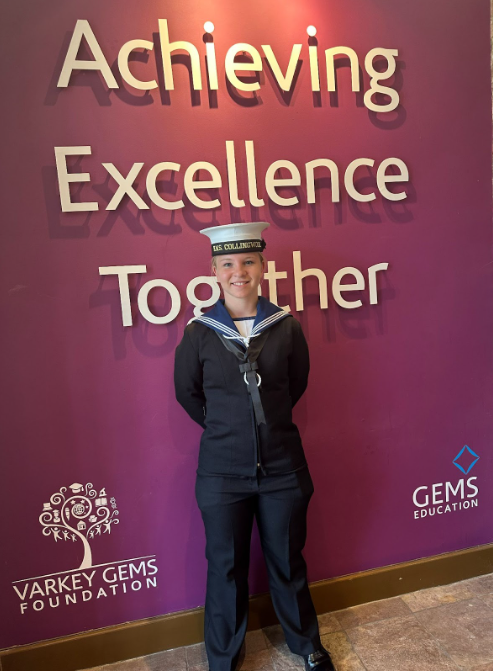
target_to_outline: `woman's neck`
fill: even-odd
[[[258,296],[254,296],[253,298],[238,299],[236,300],[229,296],[225,296],[225,306],[232,319],[243,317],[255,317],[257,312]]]

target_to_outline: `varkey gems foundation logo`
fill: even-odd
[[[104,487],[98,493],[91,483],[85,485],[74,483],[68,487],[62,487],[44,504],[39,519],[44,536],[51,536],[57,544],[82,542],[83,557],[79,568],[15,581],[12,586],[20,601],[20,612],[24,614],[30,610],[39,612],[47,608],[56,608],[62,605],[70,605],[121,594],[131,593],[157,586],[155,555],[147,556],[101,564],[93,565],[91,543],[97,537],[109,536],[113,528],[119,524],[117,504],[114,497],[109,498]]]
[[[461,478],[456,482],[441,482],[416,488],[413,493],[414,512],[414,519],[418,519],[470,509],[478,507],[478,489],[476,475],[468,478]],[[464,475],[468,475],[480,457],[466,444],[456,456],[452,462]]]
[[[52,495],[48,503],[44,503],[42,512],[39,518],[45,536],[52,536],[56,543],[60,540],[75,542],[79,540],[83,543],[84,555],[82,562],[79,568],[84,569],[92,566],[92,553],[89,541],[93,539],[98,535],[110,534],[112,526],[119,524],[117,506],[114,498],[108,499],[105,488],[101,489],[98,495],[92,484],[88,483],[84,486],[78,483],[74,483],[68,488],[62,487],[59,492]]]

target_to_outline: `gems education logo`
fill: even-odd
[[[412,497],[415,508],[413,512],[415,520],[474,508],[478,507],[478,495],[477,476],[472,476],[468,478],[461,478],[456,482],[447,481],[421,486],[415,489]],[[464,475],[468,475],[480,457],[466,444],[459,452],[452,462]]]
[[[467,475],[471,470],[478,460],[479,456],[466,444],[458,454],[453,461],[454,465],[462,472]]]
[[[119,523],[119,511],[114,497],[109,498],[104,487],[98,492],[90,482],[85,485],[74,483],[68,487],[62,487],[50,497],[49,501],[44,503],[39,519],[44,536],[51,537],[60,548],[66,543],[83,543],[83,557],[80,567],[61,572],[14,581],[13,588],[20,600],[20,614],[30,611],[40,612],[45,609],[81,603],[95,599],[135,592],[157,586],[155,555],[94,565],[92,559],[92,542],[99,536],[102,542]]]

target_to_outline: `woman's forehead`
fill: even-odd
[[[219,260],[229,261],[236,260],[241,261],[251,259],[255,259],[257,254],[253,253],[239,253],[237,254],[225,255],[221,255],[219,256]]]

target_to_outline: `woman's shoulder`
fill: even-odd
[[[271,328],[275,331],[276,337],[292,342],[298,341],[300,337],[303,338],[303,331],[300,322],[290,313],[285,313],[284,317],[280,319],[271,325]]]
[[[198,338],[204,337],[211,330],[207,326],[199,321],[191,320],[185,327],[184,334],[194,340]]]
[[[301,330],[302,328],[300,322],[295,318],[291,312],[283,311],[282,318],[279,319],[278,324],[283,328],[287,330]]]
[[[287,339],[295,346],[301,341],[306,341],[301,323],[291,313],[287,313],[287,317],[282,319],[275,325],[278,330],[277,332],[280,336]]]

